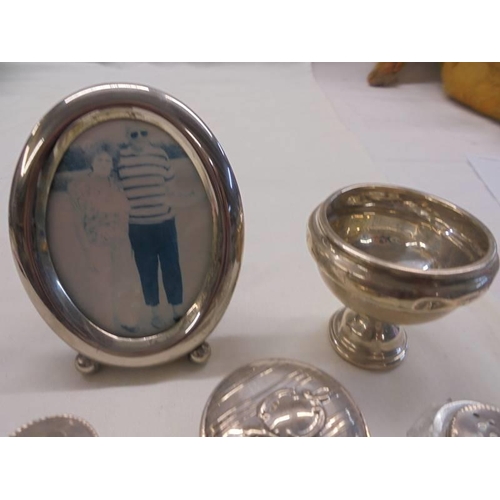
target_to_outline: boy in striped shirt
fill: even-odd
[[[174,177],[168,157],[164,149],[151,143],[148,138],[148,131],[142,127],[135,127],[128,130],[129,143],[120,150],[118,173],[124,191],[129,201],[129,236],[141,282],[145,302],[151,309],[151,324],[160,331],[167,327],[159,310],[159,288],[158,269],[161,268],[162,282],[168,301],[173,307],[174,321],[178,321],[181,316],[179,309],[183,301],[183,288],[179,257],[174,208],[169,203],[169,195]]]

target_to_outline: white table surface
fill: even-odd
[[[343,362],[331,349],[327,334],[328,317],[340,305],[322,282],[306,247],[305,231],[308,214],[331,192],[350,183],[373,181],[394,183],[429,191],[461,205],[485,222],[500,241],[500,204],[468,162],[467,155],[500,157],[500,126],[448,100],[442,92],[436,67],[420,65],[409,67],[396,88],[372,90],[365,81],[372,64],[258,65],[165,64],[5,65],[0,65],[0,146],[3,154],[0,170],[0,258],[2,330],[0,337],[0,435],[6,435],[30,419],[58,413],[72,413],[91,421],[101,436],[197,436],[204,403],[220,380],[242,364],[265,357],[289,357],[315,365],[337,378],[351,393],[364,414],[373,436],[403,436],[416,419],[431,405],[452,399],[471,399],[500,404],[500,341],[499,282],[480,300],[436,322],[407,327],[410,345],[407,359],[397,370],[385,373],[366,372]],[[109,368],[92,377],[82,377],[73,367],[74,353],[43,322],[25,294],[15,270],[8,239],[7,210],[11,178],[22,147],[33,125],[61,98],[85,86],[117,80],[149,84],[180,98],[201,116],[223,145],[232,165],[242,193],[246,224],[243,266],[233,299],[222,321],[209,338],[214,353],[206,367],[197,367],[184,360],[165,366],[136,370]]]

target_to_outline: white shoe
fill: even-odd
[[[162,331],[166,329],[167,329],[168,325],[163,319],[157,315],[154,314],[151,320],[151,324],[154,328],[159,330]]]

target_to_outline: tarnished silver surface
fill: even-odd
[[[22,426],[13,433],[11,437],[98,437],[97,433],[89,423],[77,417],[70,415],[58,415],[39,419]]]
[[[431,408],[418,419],[409,430],[407,435],[411,437],[500,437],[500,408],[491,405],[469,400],[463,400],[461,401],[451,401],[441,406]]]
[[[363,368],[383,370],[397,366],[404,358],[406,351],[406,333],[397,325],[432,321],[477,298],[489,288],[499,269],[496,241],[488,228],[472,215],[453,204],[430,195],[402,187],[366,184],[348,187],[333,194],[312,213],[308,227],[308,246],[318,266],[321,276],[330,289],[347,307],[333,316],[330,326],[330,336],[335,349],[346,360]]]
[[[313,367],[296,361],[281,359],[269,359],[255,362],[240,368],[223,380],[211,395],[203,413],[200,432],[203,437],[307,437],[318,436],[333,437],[369,435],[363,416],[347,391],[331,376]]]
[[[163,92],[144,85],[114,83],[100,85],[79,91],[60,102],[34,127],[22,151],[13,179],[9,209],[9,226],[11,246],[21,280],[30,298],[40,314],[57,335],[80,354],[75,361],[78,370],[85,374],[97,372],[99,364],[132,367],[151,366],[171,361],[194,352],[190,359],[203,362],[208,356],[200,358],[198,349],[220,321],[231,299],[239,273],[243,250],[244,225],[242,205],[238,186],[228,160],[219,142],[200,118],[183,103]],[[211,263],[205,282],[196,300],[182,318],[170,328],[157,334],[134,338],[120,337],[97,326],[78,309],[62,286],[51,259],[46,234],[46,216],[49,194],[58,163],[68,145],[82,132],[99,123],[119,119],[134,119],[151,124],[173,137],[189,157],[203,182],[213,215],[213,243]]]

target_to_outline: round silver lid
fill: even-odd
[[[321,436],[330,437],[353,436],[369,436],[368,430],[362,414],[347,391],[333,378],[324,372],[305,364],[290,360],[280,359],[269,359],[255,362],[238,369],[221,382],[210,397],[203,413],[200,432],[202,436],[211,437],[221,436],[242,437],[300,437]]]
[[[448,434],[452,437],[500,437],[500,409],[487,404],[475,403],[463,407],[456,413],[451,422]]]
[[[492,405],[470,400],[459,400],[457,401],[449,401],[443,405],[438,406],[431,408],[423,414],[408,432],[408,436],[453,437],[495,437],[500,436],[500,408],[496,407]]]
[[[57,415],[36,420],[24,425],[15,431],[12,437],[98,437],[96,432],[89,423],[77,417],[69,415]]]

